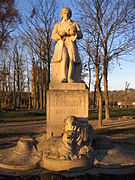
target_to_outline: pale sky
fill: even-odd
[[[112,70],[109,73],[108,81],[109,83],[109,89],[112,90],[123,90],[125,87],[125,83],[126,81],[131,84],[130,85],[129,88],[134,88],[135,90],[135,55],[132,56],[131,55],[129,59],[132,59],[133,61],[134,62],[126,61],[119,60],[121,61],[119,61],[121,65],[119,66],[118,64],[113,66]]]
[[[126,81],[131,84],[130,85],[129,88],[134,88],[135,90],[135,54],[133,54],[133,55],[129,57],[125,57],[125,60],[128,59],[129,59],[133,62],[127,61],[123,61],[121,60],[119,61],[120,65],[120,66],[117,64],[116,63],[112,66],[110,71],[108,75],[108,89],[111,90],[124,90]],[[23,14],[24,13],[27,11],[28,5],[31,1],[32,0],[17,0],[17,5]],[[60,13],[61,7],[65,6],[72,7],[70,1],[71,0],[57,0],[59,4],[60,8],[59,13],[59,19],[60,17]],[[74,12],[72,12],[73,15],[72,19],[74,19],[75,21]]]

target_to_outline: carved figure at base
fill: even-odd
[[[68,160],[79,159],[89,155],[87,154],[91,153],[91,146],[93,139],[93,129],[91,125],[82,121],[77,118],[73,116],[70,116],[66,118],[64,122],[64,127],[63,131],[62,136],[61,138],[51,137],[43,146],[42,144],[43,150],[43,156],[45,157],[49,157],[55,159]]]
[[[81,82],[81,62],[79,54],[78,49],[76,42],[76,39],[80,39],[83,37],[82,33],[78,24],[70,19],[72,15],[72,11],[68,8],[66,7],[61,9],[61,18],[62,18],[61,22],[56,23],[55,25],[51,36],[53,40],[57,41],[57,42],[52,60],[52,66],[58,65],[56,64],[59,63],[59,69],[56,70],[59,71],[61,72],[55,72],[57,77],[57,73],[59,73],[59,78],[61,82]],[[54,73],[55,70],[52,70],[52,73]],[[55,69],[55,66],[54,68],[51,69]],[[53,82],[53,77],[52,80]]]

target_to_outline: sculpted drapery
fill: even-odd
[[[70,19],[71,15],[71,10],[68,8],[63,8],[61,12],[62,19],[61,22],[56,23],[55,25],[51,36],[53,40],[57,41],[55,48],[54,54],[52,59],[52,63],[60,62],[60,70],[62,78],[62,82],[75,82],[74,77],[75,75],[74,74],[76,70],[75,69],[75,64],[80,63],[82,63],[81,62],[77,46],[76,41],[76,39],[81,39],[83,35],[78,24]]]

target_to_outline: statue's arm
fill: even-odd
[[[51,37],[53,40],[57,41],[61,39],[61,37],[58,32],[58,23],[56,23],[53,29]]]
[[[76,22],[75,26],[76,24],[77,35],[77,39],[82,39],[83,37],[83,35],[80,28],[78,24]]]

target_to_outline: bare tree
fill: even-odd
[[[32,108],[31,107],[31,99],[30,86],[30,75],[29,71],[28,60],[26,56],[27,66],[27,85],[28,99],[28,109]]]
[[[102,125],[102,99],[101,84],[102,75],[101,74],[101,66],[100,57],[99,52],[100,54],[99,41],[99,34],[98,32],[97,40],[95,40],[95,44],[94,48],[89,44],[88,48],[89,56],[91,56],[92,61],[95,67],[94,70],[95,68],[96,76],[96,88],[97,92],[98,106],[98,126],[101,127]]]
[[[7,84],[8,70],[6,62],[5,58],[4,60],[3,58],[2,63],[1,78],[0,84],[1,88],[0,87],[1,93],[0,91],[1,97],[2,105],[1,103],[2,108],[6,108],[6,102],[7,88]]]
[[[12,55],[11,54],[13,61],[13,68],[12,72],[13,71],[12,75],[13,85],[13,102],[14,110],[16,110],[16,108],[21,108],[22,100],[22,96],[26,86],[25,83],[25,70],[26,72],[25,62],[22,55],[23,53],[23,49],[20,45],[17,38],[15,37],[14,47],[12,53],[11,51]]]
[[[133,14],[134,12],[129,0],[115,0],[117,1],[109,0],[78,0],[79,5],[80,9],[79,9],[81,21],[83,24],[86,34],[86,38],[91,39],[90,43],[93,44],[93,49],[95,45],[95,39],[97,40],[99,34],[99,47],[100,47],[98,55],[100,58],[101,63],[103,70],[104,86],[105,108],[105,117],[106,119],[110,119],[109,105],[108,88],[108,68],[110,64],[111,61],[117,59],[123,55],[133,50],[133,34],[132,23],[134,18]],[[97,33],[94,32],[99,32]],[[96,55],[96,50],[95,53]]]
[[[10,34],[14,31],[18,24],[19,23],[21,22],[20,19],[18,11],[16,7],[15,6],[15,0],[4,0],[0,1],[0,50],[6,47],[8,41],[10,37]]]
[[[95,83],[97,93],[98,109],[98,126],[101,127],[102,125],[102,98],[101,85],[102,73],[101,60],[100,56],[101,56],[100,36],[100,31],[96,23],[90,20],[89,18],[93,19],[92,18],[90,14],[90,18],[86,13],[85,15],[85,8],[87,8],[87,4],[83,3],[80,2],[80,9],[83,9],[84,13],[82,17],[82,13],[80,19],[82,26],[82,27],[84,34],[84,40],[82,45],[81,43],[81,47],[83,47],[83,49],[87,54],[89,62],[91,61],[91,63],[93,67],[94,72],[96,75],[96,85]],[[97,18],[97,14],[96,13],[95,18]],[[89,13],[90,13],[90,8],[89,11],[88,9]],[[86,20],[87,18],[87,22]]]
[[[24,43],[30,51],[32,63],[32,69],[36,68],[36,70],[32,72],[32,79],[33,83],[36,83],[33,87],[35,86],[35,90],[32,92],[35,92],[33,97],[37,103],[37,107],[43,108],[44,105],[43,105],[46,100],[46,93],[49,86],[50,78],[50,65],[53,52],[54,44],[51,39],[51,36],[52,30],[56,20],[56,15],[57,11],[56,0],[45,1],[41,0],[37,0],[34,4],[32,4],[28,15],[25,17],[21,32],[23,37]],[[46,71],[45,73],[42,71]]]
[[[14,46],[13,57],[13,109],[16,110],[16,61],[15,52],[15,48]]]
[[[56,4],[56,0],[52,0],[48,1],[39,0],[34,3],[31,8],[30,15],[25,18],[25,22],[23,26],[23,35],[25,44],[29,47],[31,46],[33,49],[34,56],[37,56],[39,61],[43,61],[48,70],[47,85],[48,87],[50,80],[50,65],[52,56],[53,44],[51,38],[52,29],[56,20],[56,15],[57,9]]]
[[[127,102],[127,92],[129,88],[130,85],[131,84],[126,81],[125,84],[125,107],[127,108],[128,107]]]

